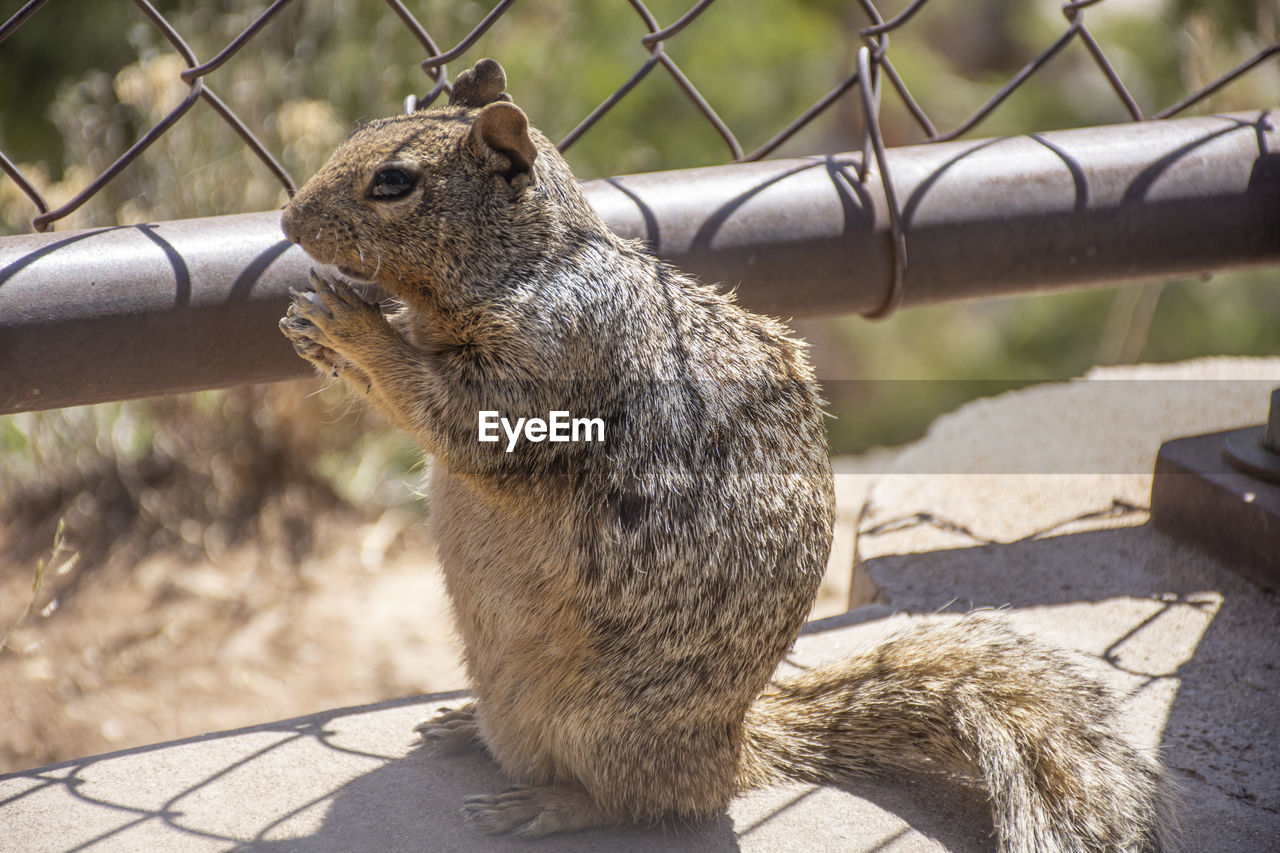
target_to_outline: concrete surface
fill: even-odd
[[[1280,359],[1220,359],[1171,365],[1104,369],[1090,375],[1095,381],[1039,386],[970,404],[936,422],[925,439],[899,453],[868,496],[855,549],[864,584],[878,589],[878,600],[894,611],[965,611],[977,607],[1008,607],[1014,624],[1047,640],[1097,656],[1099,674],[1126,697],[1126,722],[1136,744],[1160,747],[1184,793],[1186,848],[1193,851],[1280,851],[1280,609],[1277,599],[1210,557],[1159,532],[1148,521],[1151,473],[1158,446],[1165,439],[1264,422],[1270,390],[1280,384]]]
[[[1004,607],[1020,629],[1093,656],[1097,673],[1123,693],[1127,728],[1137,745],[1161,748],[1184,792],[1188,850],[1263,851],[1280,848],[1280,603],[1209,556],[1181,546],[1146,523],[1151,466],[1162,439],[1260,422],[1265,417],[1267,389],[1280,382],[1280,360],[1217,359],[1172,366],[1099,372],[1096,381],[1040,386],[971,404],[937,421],[927,438],[895,455],[870,489],[862,481],[845,487],[867,496],[858,528],[854,587],[879,596],[876,603],[808,626],[789,661],[794,665],[844,655],[917,618],[947,619],[974,607]],[[480,755],[437,758],[414,746],[410,727],[454,695],[401,700],[90,758],[0,777],[0,851],[144,850],[432,851],[463,850],[894,850],[992,850],[990,822],[982,795],[935,777],[893,777],[840,788],[793,785],[749,794],[707,825],[589,831],[533,843],[481,837],[464,825],[456,809],[463,795],[508,787],[497,767]]]

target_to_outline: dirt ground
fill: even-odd
[[[338,510],[315,521],[316,543],[296,574],[277,571],[281,558],[268,543],[253,541],[212,559],[181,563],[171,553],[143,559],[130,571],[98,574],[88,579],[66,607],[27,615],[0,661],[0,773],[69,758],[280,719],[336,707],[463,686],[463,677],[450,633],[447,605],[427,536],[415,517],[390,509],[372,522]],[[0,587],[0,631],[12,624],[14,605],[31,599],[31,578],[9,568]]]
[[[451,690],[465,686],[441,578],[424,523],[409,511],[392,508],[371,519],[341,505],[310,521],[312,540],[304,557],[289,554],[289,543],[259,536],[216,555],[189,560],[167,551],[87,575],[63,605],[47,606],[57,597],[59,558],[48,561],[46,585],[0,655],[0,772],[9,772],[63,760],[419,693]],[[32,567],[3,563],[13,552],[0,528],[0,597],[0,634],[12,627],[31,598]],[[825,586],[818,611],[842,611],[845,595],[838,581]]]

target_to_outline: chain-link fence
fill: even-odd
[[[752,161],[764,158],[851,93],[865,122],[863,152],[885,173],[885,140],[879,121],[881,94],[885,82],[929,142],[952,140],[978,127],[999,105],[1072,43],[1081,43],[1118,101],[1133,120],[1177,116],[1280,52],[1280,39],[1170,105],[1147,109],[1138,103],[1086,23],[1086,9],[1103,4],[1103,0],[1071,0],[1060,7],[1066,23],[1062,33],[1021,68],[972,114],[948,129],[939,129],[893,65],[890,37],[913,21],[928,5],[942,5],[946,0],[915,0],[888,18],[869,0],[855,0],[866,19],[857,36],[856,68],[799,115],[783,123],[771,139],[747,152],[725,121],[665,48],[718,1],[700,0],[671,24],[663,26],[641,0],[616,0],[619,26],[626,26],[627,5],[643,27],[638,38],[649,58],[558,143],[566,151],[624,99],[651,73],[661,68],[724,142],[727,161]],[[204,102],[238,135],[242,142],[291,194],[298,184],[258,135],[205,79],[239,53],[293,1],[276,0],[212,58],[201,62],[177,28],[148,0],[132,2],[185,63],[178,76],[189,89],[187,96],[66,202],[53,207],[31,179],[0,149],[0,166],[34,205],[33,229],[44,231],[79,208],[188,114],[197,102]],[[388,10],[421,45],[429,90],[422,98],[406,98],[406,109],[428,106],[451,90],[448,64],[463,57],[514,4],[515,0],[501,0],[455,45],[443,51],[428,28],[402,0],[385,0]],[[46,5],[50,0],[30,0],[0,27],[0,46]],[[885,181],[889,209],[894,218],[895,242],[902,243],[897,201],[890,181]],[[760,21],[761,38],[767,38],[768,21]],[[2,86],[21,85],[19,80],[7,80]]]
[[[737,286],[744,305],[780,315],[889,314],[899,306],[1178,276],[1280,263],[1280,234],[1274,227],[1280,169],[1273,104],[1280,6],[1224,56],[1209,55],[1175,87],[1152,88],[1118,38],[1114,19],[1097,24],[1104,10],[1166,9],[1182,0],[1081,0],[1051,7],[1013,62],[993,63],[983,84],[964,79],[955,87],[982,93],[960,105],[945,103],[918,61],[925,26],[961,22],[982,35],[1018,4],[809,0],[794,4],[726,0],[572,3],[561,0],[503,0],[489,10],[458,0],[327,1],[358,7],[377,30],[356,64],[331,70],[339,85],[387,60],[381,51],[387,32],[406,42],[422,68],[393,87],[408,109],[430,105],[448,93],[451,74],[490,51],[503,61],[516,46],[549,67],[566,60],[584,31],[560,32],[566,21],[586,17],[632,51],[612,58],[584,114],[559,115],[559,145],[573,157],[618,131],[617,116],[659,90],[665,99],[648,126],[694,125],[716,151],[693,162],[663,161],[660,166],[729,165],[592,181],[587,192],[611,226],[706,280]],[[307,371],[274,329],[289,287],[305,278],[308,260],[280,239],[277,213],[217,215],[278,206],[303,174],[317,163],[289,155],[302,140],[324,153],[335,141],[304,129],[285,141],[270,104],[247,107],[268,80],[218,77],[218,69],[305,47],[320,1],[277,0],[266,8],[218,20],[243,22],[224,31],[146,0],[112,0],[94,8],[129,11],[149,54],[100,89],[84,112],[106,114],[127,98],[133,122],[60,125],[69,155],[57,193],[47,191],[49,170],[0,149],[0,198],[11,226],[15,207],[30,205],[32,228],[107,226],[0,239],[0,413],[292,377]],[[1073,58],[1067,94],[1089,104],[1083,129],[1051,134],[999,121],[1063,68],[1064,56]],[[221,159],[215,180],[204,178],[201,210],[154,215],[143,206],[85,221],[75,212],[181,188],[184,176],[206,167],[199,157]],[[725,82],[785,75],[803,60],[812,71],[785,107],[751,113],[727,105]],[[775,45],[770,17],[828,14],[836,8],[839,26],[823,44],[839,55],[801,56],[794,42]],[[43,16],[58,14],[59,2],[30,0],[0,27],[0,56]],[[542,126],[568,73],[552,66],[517,99],[541,98],[534,120]],[[1249,93],[1228,116],[1182,117],[1227,87]],[[161,150],[178,174],[156,187],[128,183]],[[232,130],[236,157],[198,145],[203,120]],[[240,192],[236,171],[266,173],[269,192]],[[1024,134],[1004,139],[956,140],[993,125]],[[466,33],[448,50],[433,36],[448,10],[448,31]],[[936,32],[922,43],[940,52],[953,34]],[[738,104],[768,100],[762,86],[739,97]],[[749,7],[758,17],[730,22],[725,12]],[[1173,39],[1173,24],[1152,20],[1152,32]],[[0,94],[12,93],[23,81],[7,74]],[[1089,129],[1100,117],[1132,123]],[[753,70],[766,53],[782,64]],[[822,156],[771,160],[784,151]],[[49,348],[48,341],[70,339],[76,348]],[[814,131],[835,124],[841,129],[823,139]],[[639,137],[646,125],[630,123],[624,133]],[[380,114],[385,97],[361,107]],[[203,62],[191,42],[213,54]],[[719,39],[731,23],[738,38]]]

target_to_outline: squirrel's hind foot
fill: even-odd
[[[420,734],[424,742],[433,746],[435,752],[442,754],[457,754],[476,747],[483,747],[483,742],[475,716],[476,702],[470,702],[458,708],[441,708],[437,714],[415,725],[414,731]]]
[[[476,795],[465,798],[462,811],[467,821],[489,834],[507,834],[528,839],[538,838],[554,833],[572,831],[596,826],[611,825],[617,822],[608,816],[585,790],[577,786],[554,785],[543,787],[520,788],[494,795]]]

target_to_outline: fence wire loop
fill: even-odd
[[[865,46],[860,48],[857,55],[859,92],[864,119],[864,131],[866,139],[859,177],[865,184],[869,171],[868,147],[870,147],[880,178],[880,183],[890,221],[891,276],[889,290],[883,303],[865,316],[872,320],[887,317],[899,308],[905,296],[905,278],[907,266],[907,253],[906,238],[896,193],[886,157],[884,141],[879,126],[880,92],[880,76],[878,68],[873,68],[871,50]]]
[[[664,28],[641,0],[626,0],[644,26],[638,41],[648,55],[642,64],[558,143],[565,152],[660,66],[676,84],[688,102],[724,143],[731,162],[755,161],[767,157],[855,89],[866,128],[859,179],[865,182],[873,159],[879,173],[889,220],[894,269],[883,304],[869,316],[887,316],[900,305],[907,260],[906,231],[887,167],[879,118],[882,82],[887,80],[897,99],[928,142],[949,141],[974,129],[1051,59],[1078,40],[1128,115],[1135,121],[1166,118],[1182,113],[1280,52],[1280,40],[1168,107],[1145,114],[1085,22],[1085,10],[1105,0],[1065,0],[1060,7],[1068,27],[972,113],[949,130],[940,131],[891,63],[889,36],[916,18],[932,0],[914,0],[887,21],[872,0],[855,0],[868,23],[858,31],[857,67],[761,145],[748,153],[700,90],[665,49],[665,44],[695,24],[717,0],[699,0]],[[130,0],[182,58],[186,67],[177,76],[188,88],[187,97],[72,198],[55,209],[9,156],[0,150],[0,169],[35,206],[31,227],[42,232],[83,205],[181,119],[200,100],[209,106],[235,133],[292,196],[297,184],[249,126],[209,86],[205,78],[240,53],[292,0],[275,0],[208,61],[200,62],[175,27],[147,0]],[[515,0],[499,0],[460,41],[444,51],[401,0],[385,0],[387,6],[419,43],[426,57],[420,64],[431,85],[426,95],[405,97],[404,111],[426,108],[452,91],[447,65],[470,51],[514,4]],[[45,5],[48,0],[29,0],[0,27],[0,45]]]

